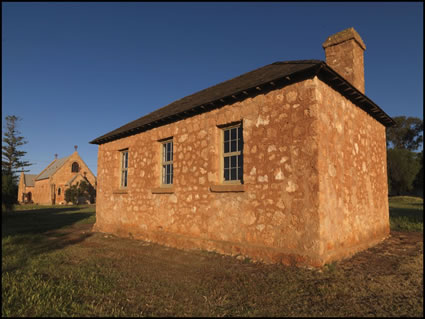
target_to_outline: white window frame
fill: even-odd
[[[120,167],[120,188],[125,189],[128,187],[128,163],[129,153],[128,149],[126,149],[120,151],[121,160]]]
[[[243,184],[243,131],[242,124],[240,121],[239,123],[231,125],[221,127],[221,137],[220,141],[221,145],[220,168],[220,182],[223,184]],[[236,130],[236,140],[231,138],[232,130]],[[232,151],[232,141],[236,141],[235,142],[237,148]],[[236,157],[236,161],[235,166],[232,165],[232,157]],[[227,141],[225,141],[226,131],[229,131],[229,137]],[[235,179],[231,179],[232,177],[232,169],[236,170],[235,171]],[[226,170],[228,170],[227,177],[229,179],[226,179]],[[226,149],[225,143],[227,142],[228,144]]]
[[[174,167],[173,163],[174,155],[174,148],[173,137],[165,140],[161,141],[161,179],[160,183],[161,187],[172,187],[174,180]]]

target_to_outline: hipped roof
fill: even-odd
[[[246,73],[227,81],[218,84],[185,97],[152,112],[120,127],[91,141],[90,144],[101,144],[132,135],[182,119],[214,109],[259,94],[316,76],[340,93],[385,126],[391,126],[395,124],[394,120],[386,114],[383,110],[330,67],[322,60],[301,60],[297,61],[276,62]]]

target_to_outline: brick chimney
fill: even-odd
[[[325,51],[326,59],[326,63],[333,69],[351,83],[357,89],[364,94],[365,93],[364,74],[364,51],[366,47],[358,33],[351,27],[328,37],[326,41],[322,45]]]

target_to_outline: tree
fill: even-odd
[[[417,174],[413,183],[415,190],[419,193],[423,193],[423,177],[424,179],[423,170],[423,149],[421,152],[417,154],[417,158],[420,166],[419,172]]]
[[[17,177],[16,172],[20,171],[24,171],[24,168],[33,165],[27,161],[22,160],[22,158],[27,152],[20,150],[20,147],[28,143],[24,139],[24,137],[20,136],[20,133],[17,128],[18,121],[22,119],[14,115],[10,116],[6,116],[6,129],[4,133],[2,147],[2,174],[12,176],[13,181],[16,182]]]
[[[392,119],[397,123],[395,126],[387,128],[386,132],[387,144],[387,148],[392,145],[394,149],[406,149],[411,151],[415,151],[422,145],[423,139],[423,121],[416,117],[397,116]]]
[[[388,176],[390,188],[389,191],[390,194],[401,195],[409,193],[413,188],[413,183],[420,169],[420,165],[417,154],[409,150],[405,149],[389,149],[387,152],[387,158]]]
[[[6,212],[8,211],[12,211],[13,209],[13,205],[17,203],[17,199],[18,187],[14,181],[11,175],[3,174],[2,175],[2,211]]]

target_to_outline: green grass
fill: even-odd
[[[390,197],[389,201],[390,213],[390,224],[391,230],[402,231],[423,231],[423,199],[418,197],[402,196],[397,196],[395,197]]]
[[[91,232],[90,227],[95,221],[95,206],[40,206],[16,206],[16,211],[3,217],[2,228],[2,316],[51,316],[282,316],[421,316],[423,308],[423,247],[416,240],[389,250],[375,249],[351,264],[335,262],[324,267],[320,271],[274,265],[267,265],[202,251],[187,252],[150,243]],[[391,218],[409,217],[423,212],[421,205],[414,205],[416,201],[403,199],[391,199]],[[413,224],[420,223],[414,219]]]

